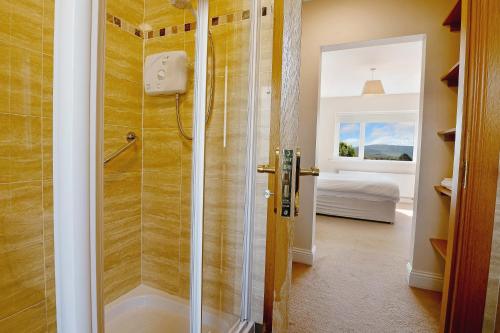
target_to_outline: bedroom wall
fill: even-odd
[[[419,197],[415,235],[415,253],[409,257],[414,271],[428,278],[425,282],[438,287],[444,268],[443,263],[429,243],[429,237],[446,237],[448,212],[448,203],[437,195],[432,185],[439,182],[444,175],[451,175],[453,148],[441,140],[436,134],[437,130],[453,127],[455,123],[456,102],[457,94],[440,81],[440,77],[457,61],[459,52],[459,35],[451,32],[441,24],[456,0],[428,0],[416,1],[382,0],[377,1],[365,0],[316,0],[303,4],[303,10],[300,118],[299,143],[302,148],[304,166],[313,165],[316,161],[316,132],[320,54],[320,46],[419,34],[426,34],[426,60],[423,115],[422,120],[422,137],[420,170],[425,170],[418,181]],[[314,212],[315,180],[305,177],[301,184],[302,198],[312,198],[301,203],[302,215],[296,220],[295,239],[295,246],[311,253],[314,248],[314,228],[315,216]]]
[[[415,180],[416,162],[375,161],[338,159],[333,158],[336,134],[335,119],[337,112],[373,112],[382,111],[386,112],[413,111],[418,114],[420,99],[420,94],[396,94],[394,95],[367,96],[332,97],[328,98],[321,98],[320,103],[319,121],[317,131],[317,150],[318,166],[322,172],[338,172],[342,171],[370,173],[383,173],[384,177],[390,178],[399,185],[401,197],[409,200],[413,199]]]

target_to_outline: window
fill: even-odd
[[[364,160],[386,160],[409,161],[413,161],[414,139],[415,127],[413,123],[397,122],[371,122],[365,124],[365,133],[364,156]]]
[[[338,157],[366,160],[403,161],[409,162],[414,161],[415,149],[414,144],[415,140],[416,122],[402,116],[402,121],[387,121],[388,117],[378,118],[368,117],[364,119],[357,117],[354,119],[348,117],[337,121],[338,134],[337,139],[337,147]]]
[[[360,132],[360,123],[340,123],[339,140],[339,156],[344,157],[359,157]]]

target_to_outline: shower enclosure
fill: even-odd
[[[297,169],[297,115],[301,1],[273,2],[269,0],[199,0],[195,2],[156,0],[20,0],[0,2],[0,84],[0,124],[4,130],[0,145],[0,332],[164,332],[241,331],[262,320],[265,294],[266,324],[286,327],[292,248],[293,224],[296,176],[315,172]],[[174,52],[187,63],[186,86],[174,91],[178,95],[150,94],[144,77],[146,60],[154,54]],[[266,216],[272,223],[268,233],[277,241],[266,249]],[[264,195],[268,182],[275,195],[269,203]],[[270,258],[265,271],[273,274],[264,285],[264,260]],[[168,78],[170,71],[157,71],[156,80]],[[274,175],[257,174],[257,163],[260,171]]]
[[[221,1],[130,0],[126,1],[106,0],[103,113],[103,131],[104,159],[112,158],[103,170],[102,266],[97,268],[101,273],[103,326],[106,332],[164,332],[167,326],[171,332],[225,332],[249,329],[252,321],[261,322],[264,286],[265,210],[254,209],[267,205],[262,193],[266,186],[265,177],[259,182],[255,170],[246,166],[256,164],[256,155],[267,160],[270,113],[270,39],[263,36],[272,35],[272,3],[256,1]],[[146,88],[147,57],[165,52],[184,52],[187,57],[187,86],[181,93],[149,94]],[[261,51],[266,42],[268,50]],[[172,68],[166,71],[167,78]]]
[[[0,31],[0,123],[5,134],[0,141],[0,332],[220,332],[249,330],[252,322],[262,322],[264,283],[266,200],[262,194],[268,179],[256,174],[257,159],[266,161],[269,153],[271,60],[273,20],[273,1],[227,0],[180,1],[160,0],[24,0],[0,2],[0,13],[5,20]],[[175,50],[187,60],[187,85],[182,94],[148,95],[144,78],[147,56]]]

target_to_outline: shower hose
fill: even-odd
[[[208,124],[212,115],[213,109],[214,100],[215,76],[215,55],[214,44],[211,32],[209,30],[208,34],[208,38],[210,54],[210,89],[208,94],[209,98],[207,106],[206,117],[205,123]],[[184,129],[180,115],[180,94],[176,93],[176,114],[177,122],[180,134],[187,140],[192,140],[192,136],[186,133],[185,129]]]

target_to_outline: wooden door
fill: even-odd
[[[496,0],[462,0],[462,21],[461,80],[462,108],[459,107],[457,133],[461,135],[457,147],[460,151],[455,160],[455,170],[459,172],[456,195],[452,201],[450,221],[453,226],[450,230],[453,241],[449,244],[448,251],[453,254],[446,265],[442,309],[441,332],[481,332],[482,328],[487,285],[494,217],[500,147],[500,2]]]
[[[274,0],[274,7],[273,50],[272,69],[272,99],[269,165],[273,167],[278,158],[276,174],[269,175],[269,189],[274,189],[275,197],[268,200],[266,247],[265,287],[264,294],[264,331],[269,332],[286,332],[288,325],[288,305],[291,282],[292,251],[294,216],[294,195],[290,197],[290,206],[291,210],[283,214],[282,196],[283,182],[283,170],[285,158],[285,151],[293,151],[292,157],[297,152],[298,132],[298,114],[300,59],[301,25],[301,10],[302,2],[298,0]],[[286,180],[291,182],[290,192],[294,194],[295,190],[294,176]],[[295,170],[295,158],[292,158],[292,170]]]

